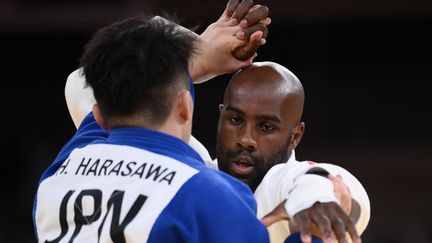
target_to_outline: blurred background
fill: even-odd
[[[334,163],[345,167],[361,181],[368,192],[371,203],[371,220],[363,236],[363,242],[398,243],[407,242],[426,243],[432,241],[430,194],[432,164],[431,97],[429,87],[432,80],[432,0],[328,0],[284,1],[256,1],[269,6],[272,19],[267,45],[260,49],[257,61],[269,60],[280,63],[295,73],[303,83],[306,95],[306,103],[303,119],[306,124],[306,134],[297,151],[298,159]],[[75,129],[67,111],[63,93],[65,81],[69,73],[76,69],[84,45],[98,28],[125,17],[144,11],[176,13],[190,26],[198,25],[204,27],[218,18],[225,7],[226,1],[96,0],[1,0],[0,5],[0,42],[2,95],[1,100],[5,128],[2,133],[1,193],[0,242],[35,242],[32,220],[32,204],[39,177],[63,145],[73,134]],[[208,148],[213,157],[215,150],[215,138],[218,115],[217,105],[222,101],[223,91],[231,75],[225,75],[197,87],[197,98],[194,122],[194,133]]]

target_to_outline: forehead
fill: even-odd
[[[224,103],[227,108],[242,112],[245,115],[254,118],[259,117],[276,116],[280,121],[290,122],[291,118],[295,116],[292,109],[295,104],[293,104],[294,100],[280,85],[276,85],[273,83],[268,83],[242,82],[231,87],[231,89],[227,92]]]
[[[261,85],[253,85],[250,83],[245,83],[234,88],[228,92],[225,102],[230,105],[234,105],[238,107],[243,107],[244,109],[263,110],[270,110],[274,112],[279,112],[283,110],[284,96],[280,91],[269,85],[265,86]]]

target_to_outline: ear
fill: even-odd
[[[292,130],[291,139],[290,146],[289,144],[290,149],[295,150],[298,145],[300,142],[303,136],[305,128],[305,123],[301,122],[300,121]]]
[[[225,104],[219,104],[218,109],[219,107],[219,113],[221,114],[225,106],[223,105]]]
[[[178,123],[183,124],[190,123],[192,122],[193,108],[193,103],[191,95],[188,90],[183,90],[179,95],[176,102]]]
[[[108,130],[108,126],[101,112],[100,108],[97,103],[95,104],[94,104],[92,109],[94,117],[96,121],[101,128],[105,130]]]

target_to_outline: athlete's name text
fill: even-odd
[[[116,161],[109,159],[104,159],[87,157],[83,157],[81,160],[74,173],[75,175],[90,176],[113,176],[132,177],[150,180],[161,183],[166,183],[170,186],[177,172],[166,167],[152,163],[131,161],[126,163],[124,160]],[[61,167],[57,170],[56,175],[68,174],[67,168],[71,160],[70,158],[65,162],[63,163]]]

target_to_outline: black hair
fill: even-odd
[[[95,98],[105,119],[109,125],[111,119],[117,118],[142,116],[154,125],[162,125],[168,116],[180,88],[189,88],[188,60],[195,51],[194,43],[195,37],[189,33],[180,30],[172,23],[159,18],[152,18],[141,16],[137,16],[114,23],[99,30],[85,47],[85,51],[80,61],[88,85],[92,87]]]

